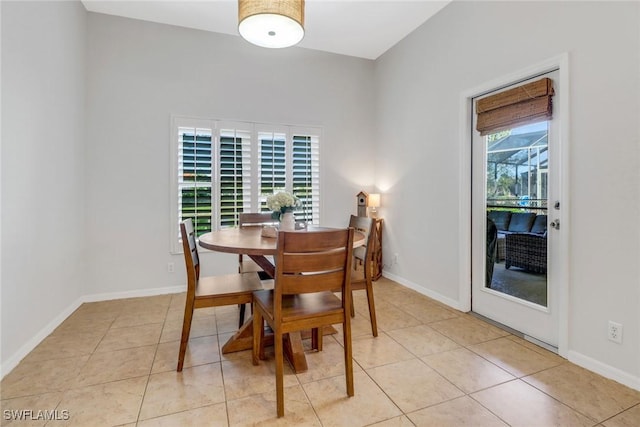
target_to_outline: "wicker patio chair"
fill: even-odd
[[[528,233],[514,233],[505,235],[506,254],[505,252],[505,268],[518,267],[536,273],[546,273],[547,269],[547,236]]]

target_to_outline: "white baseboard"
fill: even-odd
[[[0,367],[0,378],[4,378],[4,376],[13,370],[25,356],[26,356],[49,335],[68,317],[83,303],[83,298],[79,298],[71,304],[52,320],[34,336],[30,339],[14,354],[5,361]]]
[[[411,289],[416,291],[421,294],[440,302],[457,310],[465,312],[465,311],[462,305],[459,301],[444,296],[436,292],[434,292],[419,285],[387,271],[383,270],[382,276],[385,277]]]
[[[567,354],[568,360],[573,363],[584,368],[636,390],[640,391],[640,377],[635,376],[594,359],[577,352],[569,350]]]
[[[166,294],[183,292],[186,290],[184,285],[182,286],[177,286],[129,291],[88,295],[79,298],[71,304],[57,316],[53,319],[33,337],[28,341],[13,355],[0,365],[0,379],[2,379],[16,367],[22,359],[26,356],[61,324],[65,320],[77,309],[85,302],[92,302],[105,301],[115,299],[153,296]]]
[[[570,362],[631,388],[640,391],[640,378],[577,352],[573,351],[568,351],[567,358]],[[403,278],[383,270],[383,276],[414,290],[428,297],[438,301],[460,311],[465,311],[459,302],[443,296],[418,285]]]
[[[168,287],[137,290],[109,293],[87,295],[82,298],[82,302],[94,302],[105,301],[114,299],[118,299],[142,297],[161,295],[174,293],[185,292],[186,288],[185,284],[180,286],[176,286]]]

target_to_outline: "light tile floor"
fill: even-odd
[[[220,355],[220,348],[237,328],[237,306],[196,310],[183,373],[175,372],[185,294],[167,295],[83,304],[3,379],[1,384],[2,426],[201,426],[289,425],[294,426],[594,426],[619,427],[640,425],[640,393],[583,369],[547,351],[469,315],[453,310],[384,278],[374,284],[380,335],[375,339],[371,334],[364,291],[355,293],[357,315],[353,322],[355,397],[346,398],[341,333],[326,338],[323,352],[307,352],[309,371],[297,375],[285,368],[285,418],[276,419],[273,356],[253,367],[249,351]],[[32,410],[29,421],[11,421],[12,410]],[[42,411],[57,410],[57,420],[47,422]]]

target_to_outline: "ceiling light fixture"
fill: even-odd
[[[241,36],[252,44],[268,48],[283,48],[293,46],[300,42],[304,36],[304,0],[238,0],[238,18],[239,22],[238,29]]]

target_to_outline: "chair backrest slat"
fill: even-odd
[[[300,275],[285,275],[281,276],[282,295],[311,293],[315,292],[330,291],[337,289],[341,289],[345,275],[341,269],[336,271],[324,272],[320,273]]]
[[[293,273],[304,270],[307,271],[314,271],[318,272],[334,270],[342,268],[344,263],[344,249],[328,252],[323,252],[318,256],[318,252],[302,253],[303,254],[297,253],[286,254],[285,259],[285,263],[282,267],[284,273],[293,272]]]
[[[292,233],[286,233],[282,241],[279,238],[278,243],[284,243],[284,251],[289,253],[298,252],[317,252],[330,251],[340,247],[344,247],[348,238],[346,233],[340,234],[335,232],[339,230],[325,229],[327,230]],[[299,235],[312,236],[305,238],[300,238]]]

